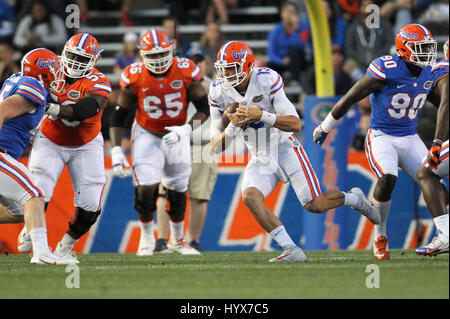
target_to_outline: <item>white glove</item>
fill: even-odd
[[[169,145],[173,145],[179,142],[182,138],[186,136],[190,136],[192,129],[191,125],[187,124],[180,126],[169,126],[164,128],[169,131],[171,131],[170,132],[163,136],[162,141],[164,144]]]
[[[116,146],[111,149],[111,153],[113,168],[113,175],[122,178],[124,178],[131,175],[131,171],[130,169],[131,167],[126,158],[120,146]]]

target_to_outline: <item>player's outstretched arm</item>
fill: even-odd
[[[119,94],[118,101],[118,105],[114,109],[111,115],[110,122],[110,137],[112,146],[111,152],[113,168],[113,174],[122,178],[130,175],[130,171],[125,169],[130,168],[130,166],[121,148],[121,143],[123,135],[125,120],[127,115],[131,110],[136,99],[136,95],[131,89],[122,87]]]
[[[343,117],[354,104],[366,97],[370,94],[379,91],[383,89],[385,85],[384,81],[377,80],[372,78],[367,75],[364,75],[334,106],[323,122],[316,127],[313,134],[314,143],[322,144],[326,138],[328,133],[339,119]]]
[[[105,108],[107,104],[107,100],[105,97],[95,94],[87,93],[84,97],[77,102],[72,104],[66,105],[62,105],[51,103],[47,106],[46,113],[50,115],[56,116],[63,119],[71,121],[82,121],[92,117],[98,114],[100,110]]]
[[[0,102],[0,131],[2,127],[5,120],[11,119],[27,113],[36,109],[39,106],[26,98],[17,94],[15,94]]]

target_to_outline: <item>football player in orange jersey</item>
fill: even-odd
[[[96,39],[91,34],[81,33],[71,37],[65,45],[61,58],[62,66],[65,77],[65,84],[61,92],[54,92],[50,94],[53,102],[48,107],[47,113],[35,138],[29,160],[29,168],[36,183],[43,192],[47,205],[52,197],[54,189],[64,166],[67,165],[73,183],[75,212],[69,223],[69,229],[58,244],[55,250],[56,255],[67,258],[71,257],[76,260],[76,256],[72,253],[72,249],[77,240],[87,232],[96,221],[101,211],[101,196],[106,179],[104,167],[103,140],[101,132],[101,116],[111,90],[110,82],[104,74],[95,69],[95,65],[100,56],[101,50]],[[30,249],[27,232],[24,228],[19,236],[19,250],[24,252]]]
[[[168,205],[166,209],[170,217],[170,225],[173,241],[172,249],[183,254],[200,254],[184,241],[184,219],[186,204],[186,192],[191,171],[190,136],[192,129],[204,122],[209,116],[209,109],[206,92],[200,82],[202,75],[197,65],[189,59],[173,57],[173,46],[171,41],[161,30],[151,29],[144,34],[140,41],[140,52],[143,62],[130,65],[123,71],[120,82],[121,88],[117,106],[111,116],[110,134],[113,147],[112,151],[113,173],[120,177],[126,177],[129,165],[120,147],[125,117],[137,100],[138,106],[132,132],[132,164],[133,182],[135,186],[135,201],[134,206],[137,211],[141,227],[141,236],[137,255],[153,255],[155,242],[153,218],[156,210],[156,200],[160,181],[165,188]],[[192,102],[197,110],[190,122],[186,124],[188,101]]]

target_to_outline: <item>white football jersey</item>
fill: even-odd
[[[211,129],[210,127],[211,138],[223,131],[222,122],[221,122],[224,111],[229,105],[235,102],[239,102],[246,106],[257,105],[264,111],[278,115],[292,115],[298,117],[295,107],[288,99],[283,89],[283,81],[280,75],[270,68],[263,67],[261,68],[255,68],[250,75],[250,80],[244,97],[237,92],[235,88],[226,88],[218,81],[211,83],[208,98],[210,107],[211,121]],[[243,139],[252,155],[256,155],[261,152],[268,154],[274,154],[274,149],[281,144],[288,142],[288,137],[292,135],[292,132],[285,132],[273,127],[269,127],[261,121],[257,123],[248,123],[240,130],[239,134]]]

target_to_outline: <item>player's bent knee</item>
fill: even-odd
[[[135,187],[134,207],[138,213],[145,216],[149,216],[151,220],[156,209],[156,201],[158,194],[158,187],[159,183],[154,185],[139,185]]]
[[[258,204],[262,201],[264,201],[264,197],[262,193],[258,190],[255,188],[248,188],[246,189],[245,189],[242,196],[244,204],[248,207],[253,207]]]
[[[187,199],[186,192],[180,192],[168,189],[167,191],[166,189],[167,202],[168,206],[166,209],[172,221],[177,222],[183,220],[184,218],[186,207],[186,201]]]
[[[87,211],[81,208],[77,207],[75,213],[69,222],[69,234],[75,239],[79,238],[89,231],[92,225],[94,225],[97,220],[100,214],[101,210],[93,212],[91,211]]]

